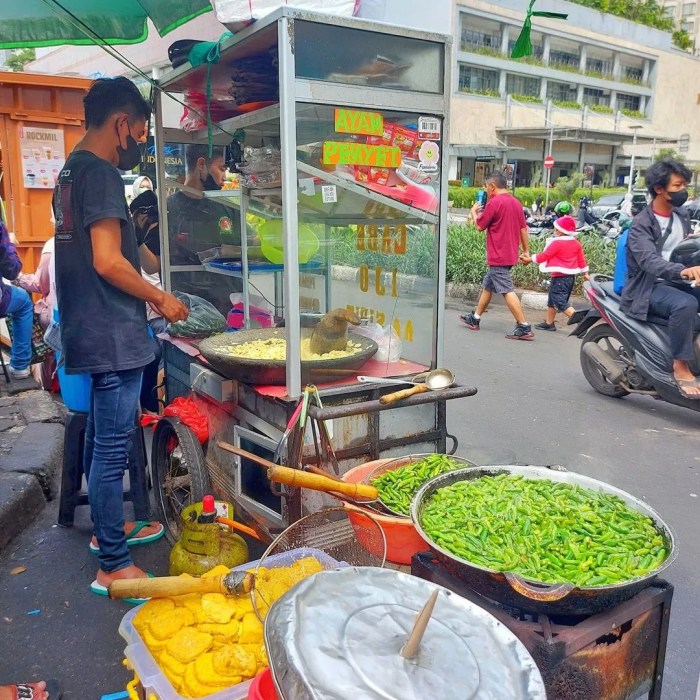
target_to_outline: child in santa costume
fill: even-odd
[[[554,321],[558,311],[569,317],[575,312],[569,301],[574,285],[576,275],[581,274],[588,280],[588,266],[582,246],[576,237],[576,220],[570,216],[563,216],[554,221],[555,236],[548,239],[543,252],[527,256],[523,254],[520,259],[524,264],[537,263],[542,272],[550,273],[552,278],[548,296],[546,320],[534,326],[540,330],[557,331]]]

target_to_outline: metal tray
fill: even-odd
[[[200,352],[216,371],[226,377],[251,384],[268,385],[284,385],[286,381],[286,361],[234,357],[226,352],[225,348],[251,341],[285,337],[285,330],[281,328],[270,328],[218,334],[205,339],[199,345]],[[302,383],[325,382],[353,376],[360,367],[376,353],[378,347],[374,340],[348,332],[348,338],[361,346],[361,350],[352,356],[334,359],[301,361]],[[312,328],[301,328],[301,339],[311,336]]]

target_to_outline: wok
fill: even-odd
[[[439,562],[451,573],[478,593],[494,601],[530,612],[569,615],[590,615],[626,601],[651,584],[654,579],[671,564],[678,554],[673,532],[656,511],[642,501],[623,491],[598,480],[566,471],[556,471],[544,467],[510,466],[476,467],[452,471],[428,481],[414,497],[411,508],[411,517],[417,531],[430,547]],[[453,554],[432,541],[421,526],[421,517],[425,503],[435,491],[454,483],[502,473],[520,475],[529,479],[542,479],[573,484],[596,491],[601,491],[618,496],[631,508],[651,518],[664,539],[669,556],[657,569],[641,577],[610,585],[579,587],[566,583],[550,585],[528,579],[510,572],[501,572],[472,563]]]
[[[227,378],[242,381],[250,384],[273,385],[284,385],[286,381],[286,361],[235,357],[226,352],[226,348],[251,341],[275,338],[285,338],[284,328],[269,328],[218,334],[205,339],[199,345],[199,351],[216,371]],[[348,332],[348,339],[361,345],[361,349],[351,356],[324,360],[307,360],[301,362],[302,383],[310,383],[336,380],[354,375],[355,371],[376,353],[378,347],[374,340]],[[301,328],[301,339],[310,337],[313,328]]]

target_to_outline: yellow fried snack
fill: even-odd
[[[170,611],[174,609],[175,605],[172,599],[166,598],[162,599],[153,599],[148,601],[138,609],[138,611],[134,618],[133,623],[136,630],[140,632],[153,618]]]
[[[258,668],[256,655],[249,645],[235,644],[216,651],[212,655],[213,668],[216,673],[222,676],[227,676],[238,674],[245,678],[253,677],[257,672]]]
[[[219,673],[214,669],[213,662],[213,653],[206,653],[199,656],[193,663],[197,680],[204,685],[211,686],[218,686],[224,683],[228,686],[232,686],[242,682],[243,678],[240,674],[234,672],[229,675]]]
[[[230,572],[230,568],[229,568],[221,564],[216,566],[207,572],[202,574],[202,578],[216,577],[219,576],[226,575]]]
[[[258,643],[262,642],[263,636],[263,628],[262,624],[254,613],[247,613],[244,617],[241,623],[241,627],[238,641],[243,644]]]
[[[212,686],[207,686],[198,681],[195,670],[195,663],[190,663],[187,667],[183,679],[182,690],[185,697],[196,698],[203,697],[226,689],[228,685]]]
[[[213,623],[201,623],[196,626],[199,631],[208,633],[213,635],[216,637],[223,637],[232,642],[237,641],[240,634],[241,623],[235,619],[223,624]]]
[[[174,609],[150,619],[148,626],[149,630],[155,639],[163,641],[167,641],[172,637],[182,628],[193,624],[195,620],[194,615],[187,609]]]
[[[231,606],[227,604],[226,598],[223,594],[217,593],[206,593],[201,596],[201,606],[207,622],[216,623],[226,623],[230,621],[234,611]]]
[[[166,645],[167,651],[179,661],[188,664],[195,659],[198,655],[208,651],[212,643],[212,636],[206,633],[200,632],[191,627],[185,627],[180,630],[170,639]]]
[[[170,673],[177,677],[182,677],[186,668],[186,664],[182,663],[168,652],[167,650],[163,649],[158,657],[159,666],[166,672]]]
[[[180,596],[172,600],[177,601],[178,609],[186,608],[188,610],[193,614],[195,623],[202,623],[208,621],[202,608],[201,601],[201,596],[198,594],[188,594],[190,595]]]
[[[162,641],[155,638],[147,627],[141,631],[141,637],[148,648],[153,654],[156,654],[166,647],[167,640]]]

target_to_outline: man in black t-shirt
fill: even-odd
[[[56,223],[55,248],[56,283],[63,357],[68,374],[90,374],[93,381],[85,443],[84,465],[95,535],[90,547],[98,556],[100,568],[90,590],[104,596],[110,583],[119,578],[143,578],[147,574],[132,564],[127,545],[156,539],[164,530],[158,522],[142,526],[124,522],[122,484],[137,413],[142,370],[154,357],[146,328],[146,301],[169,321],[183,320],[188,310],[175,298],[142,279],[133,224],[124,196],[123,181],[117,169],[130,170],[140,162],[140,151],[137,140],[145,139],[145,127],[151,109],[132,82],[124,78],[96,80],[84,98],[86,133],[69,156],[59,176],[53,200]]]

